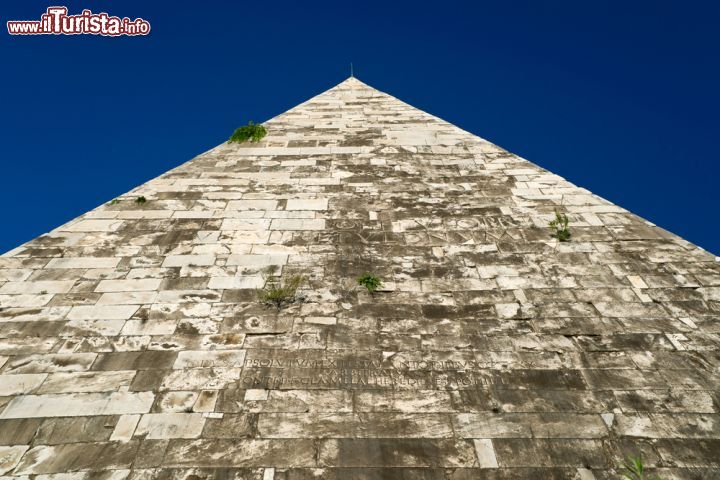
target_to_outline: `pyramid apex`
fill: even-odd
[[[340,83],[340,85],[364,85],[366,84],[359,80],[354,76],[350,76]]]
[[[351,88],[355,87],[374,88],[371,87],[354,76],[349,76],[344,80],[330,89],[332,90],[338,88]]]

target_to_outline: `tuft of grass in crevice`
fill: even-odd
[[[258,298],[261,302],[275,307],[279,310],[286,305],[294,303],[297,299],[297,290],[305,280],[302,275],[284,276],[280,279],[274,275],[277,270],[277,266],[270,266],[263,273],[264,285],[261,289],[257,289]]]
[[[357,279],[358,284],[365,287],[370,294],[372,294],[378,289],[382,286],[382,282],[378,277],[373,275],[369,273],[365,273]]]
[[[554,232],[552,236],[556,238],[561,242],[566,242],[570,240],[571,234],[569,228],[569,220],[566,214],[558,212],[556,209],[555,214],[555,219],[549,222],[549,226]]]
[[[624,470],[622,473],[623,478],[627,480],[663,480],[659,477],[654,475],[650,475],[645,472],[645,468],[641,457],[635,457],[629,456],[624,462],[622,466]]]
[[[230,143],[243,143],[247,141],[257,142],[266,136],[267,132],[266,128],[261,124],[254,124],[251,120],[247,125],[237,128],[228,141]]]
[[[135,199],[135,203],[139,204],[143,204],[147,202],[147,200],[144,196],[140,196]]]

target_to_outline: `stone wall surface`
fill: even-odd
[[[56,480],[194,479],[321,480],[617,479],[623,456],[639,454],[664,479],[720,479],[720,263],[709,253],[515,155],[351,78],[266,123],[269,134],[259,143],[223,144],[105,205],[0,257],[0,478]],[[276,266],[276,275],[305,275],[299,301],[278,310],[261,304],[255,295],[267,266]],[[557,208],[569,215],[571,241],[556,242],[547,225]],[[381,290],[370,296],[355,280],[366,271],[384,280]]]

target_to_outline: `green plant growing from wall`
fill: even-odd
[[[114,205],[118,204],[121,201],[118,199],[114,199],[112,200],[107,204],[111,206]]]
[[[146,203],[147,199],[143,196],[140,196],[135,199],[135,203],[139,204],[143,204]]]
[[[651,476],[647,474],[641,457],[628,457],[623,464],[624,471],[622,474],[624,479],[629,480],[662,480],[657,476]]]
[[[279,278],[274,275],[277,270],[277,266],[272,266],[267,268],[263,274],[264,285],[261,289],[257,289],[258,298],[263,303],[275,306],[278,310],[285,305],[295,302],[296,298],[297,290],[304,281],[303,275],[296,275]]]
[[[247,125],[237,128],[230,138],[228,142],[242,143],[248,141],[257,142],[266,136],[267,132],[266,128],[261,124],[254,124],[251,120]]]
[[[557,238],[561,242],[565,242],[569,241],[571,234],[569,228],[569,220],[566,214],[561,213],[556,210],[555,213],[555,219],[549,222],[549,227],[554,230],[553,236]]]
[[[365,273],[357,279],[358,284],[365,287],[370,294],[373,294],[376,290],[382,286],[381,280],[377,277],[368,273]]]

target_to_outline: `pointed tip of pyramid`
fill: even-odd
[[[339,87],[341,85],[346,86],[367,86],[366,84],[358,79],[354,76],[350,76],[338,84]]]

